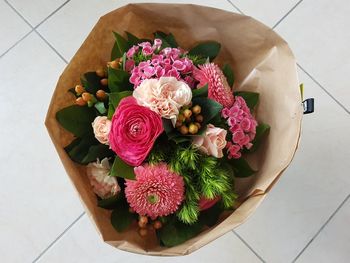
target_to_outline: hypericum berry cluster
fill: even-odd
[[[191,134],[193,135],[198,133],[199,129],[201,128],[201,124],[203,121],[203,116],[199,113],[201,113],[201,108],[199,105],[195,105],[195,106],[183,109],[180,113],[177,118],[176,127],[179,132],[184,135]]]
[[[139,232],[138,230],[140,236],[143,237],[147,236],[148,232],[148,229],[154,230],[152,229],[158,230],[162,227],[162,223],[158,220],[151,221],[147,216],[139,216],[138,224],[139,228]],[[131,212],[135,212],[130,208],[129,211]]]
[[[130,48],[127,53],[127,58],[125,66],[127,71],[131,72],[130,82],[134,85],[135,89],[143,80],[147,79],[165,77],[174,77],[178,80],[184,80],[190,87],[194,87],[195,82],[191,75],[194,66],[192,60],[184,56],[186,52],[181,49],[168,47],[160,50],[162,43],[161,39],[155,39],[153,45],[149,42],[144,42]]]
[[[86,91],[84,87],[80,84],[79,84],[77,85],[76,85],[74,90],[77,96],[76,100],[76,104],[80,106],[84,106],[87,105],[91,108],[98,100],[101,101],[105,101],[107,97],[107,95],[105,91],[101,89],[96,92],[96,94],[92,94]],[[102,86],[107,86],[108,84],[108,80],[106,77],[105,72],[102,68],[97,70],[96,71],[96,75],[100,77],[102,77],[101,78],[100,82]]]
[[[241,151],[244,147],[249,150],[252,146],[252,140],[255,138],[257,122],[251,113],[244,99],[240,96],[236,96],[232,107],[228,108],[224,108],[222,111],[222,117],[227,119],[227,123],[230,127],[230,131],[232,134],[232,141],[228,142],[226,146],[229,158],[233,158],[237,159],[241,157]]]

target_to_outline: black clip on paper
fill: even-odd
[[[314,98],[309,98],[307,99],[302,102],[304,111],[303,114],[307,114],[315,112],[314,111]]]

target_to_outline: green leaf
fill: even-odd
[[[97,145],[93,145],[88,148],[88,151],[85,156],[82,160],[81,162],[84,164],[86,164],[97,160],[97,159],[101,160],[107,157],[110,157],[114,155],[114,152],[110,150],[109,145],[99,144]]]
[[[96,116],[94,109],[86,107],[76,105],[72,105],[60,110],[56,114],[56,118],[63,128],[72,133],[76,136],[79,137],[92,132],[92,126],[91,124]]]
[[[256,134],[254,140],[252,142],[253,146],[249,149],[249,152],[254,152],[258,148],[261,143],[263,138],[264,138],[264,135],[268,133],[270,129],[270,126],[268,124],[260,123],[259,124],[256,129]]]
[[[220,114],[223,107],[221,104],[215,101],[208,98],[201,97],[197,97],[192,100],[194,106],[195,105],[199,105],[201,108],[201,115],[203,115],[204,119],[202,125],[202,126],[206,126],[204,125],[207,124],[219,114]]]
[[[230,87],[232,87],[234,82],[234,74],[232,69],[230,65],[229,64],[225,64],[222,70],[223,70],[223,72],[225,76]]]
[[[124,53],[128,50],[130,46],[127,40],[125,39],[119,34],[115,32],[113,32],[115,39],[116,40],[112,50],[111,56],[111,60],[114,60],[123,56]]]
[[[193,98],[198,97],[208,97],[208,84],[205,85],[205,86],[192,90],[192,96]]]
[[[164,246],[168,247],[172,247],[181,244],[190,239],[194,237],[202,231],[203,225],[201,222],[199,222],[189,225],[183,223],[178,220],[174,219],[165,224],[160,230],[157,231],[157,235],[161,241]]]
[[[178,47],[178,43],[177,43],[173,34],[171,33],[167,34],[163,32],[159,31],[158,31],[154,33],[155,38],[158,38],[162,40],[162,48],[169,47],[176,48]]]
[[[105,114],[107,111],[105,107],[103,102],[98,102],[94,104],[94,106],[98,111],[100,114]]]
[[[245,101],[250,110],[253,111],[259,100],[259,93],[251,92],[235,92],[234,95],[242,97]]]
[[[89,152],[90,147],[91,147],[98,144],[99,143],[95,138],[93,134],[89,134],[85,136],[84,137],[73,140],[71,144],[65,147],[65,150],[69,156],[73,161],[78,163],[81,164],[87,164],[87,162],[84,162],[84,160],[88,154]]]
[[[132,91],[124,91],[120,92],[114,92],[109,94],[109,102],[108,115],[108,119],[111,119],[117,107],[122,99],[124,98],[132,95]]]
[[[140,43],[140,39],[134,35],[129,32],[125,31],[125,32],[127,36],[129,46],[138,45],[136,44]]]
[[[123,199],[123,200],[119,202],[118,203],[113,211],[111,215],[111,223],[114,228],[119,232],[121,232],[127,229],[130,225],[134,219],[134,215],[129,212],[129,207],[124,198]]]
[[[250,176],[254,174],[256,171],[252,169],[246,160],[242,158],[238,158],[240,159],[232,159],[228,160],[231,165],[232,165],[234,172],[234,176],[238,178],[245,178]]]
[[[75,91],[75,88],[70,88],[68,91],[68,92],[73,94],[76,98],[79,97]]]
[[[111,92],[119,92],[127,90],[133,90],[133,86],[129,81],[130,74],[125,71],[118,69],[113,69],[112,67],[108,67],[108,86]]]
[[[119,194],[106,199],[101,199],[99,198],[97,202],[98,207],[104,208],[105,209],[112,210],[118,207],[119,204],[120,206],[121,194]]]
[[[215,225],[217,222],[221,213],[225,210],[221,207],[220,202],[217,202],[216,204],[208,209],[201,211],[199,218],[199,221],[206,225],[210,227]]]
[[[215,41],[207,41],[209,42],[201,43],[199,44],[190,50],[188,54],[191,55],[195,55],[203,57],[209,57],[211,62],[216,56],[217,56],[220,50],[221,46],[221,44]]]
[[[127,164],[123,161],[117,156],[116,156],[110,171],[110,176],[116,176],[127,179],[135,180],[134,167],[131,166]]]
[[[86,91],[92,94],[96,94],[96,93],[99,89],[103,89],[103,88],[100,81],[101,81],[101,77],[100,77],[95,73],[97,72],[88,72],[84,74],[83,75],[81,78],[81,82],[83,85]]]

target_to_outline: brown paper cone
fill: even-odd
[[[295,60],[286,42],[268,27],[249,17],[211,8],[193,5],[167,4],[131,4],[109,13],[100,19],[60,77],[47,114],[46,123],[47,128],[64,166],[82,201],[88,214],[104,241],[120,249],[136,253],[165,256],[189,254],[231,230],[245,221],[262,201],[269,190],[290,163],[298,146],[302,114],[301,100]],[[157,30],[173,33],[181,47],[189,49],[199,42],[209,40],[216,40],[222,44],[222,49],[215,62],[220,64],[229,63],[233,67],[235,76],[234,90],[254,91],[260,93],[260,100],[257,110],[257,119],[270,125],[271,129],[269,135],[258,151],[248,158],[253,167],[259,170],[256,175],[248,179],[237,179],[236,182],[241,204],[231,215],[222,219],[220,223],[181,245],[170,248],[160,247],[154,236],[144,239],[137,234],[136,227],[123,233],[116,232],[110,222],[110,212],[97,207],[96,198],[90,187],[84,168],[71,161],[62,148],[72,141],[72,136],[60,127],[55,118],[56,111],[74,103],[74,98],[66,91],[79,82],[81,74],[95,70],[109,61],[114,39],[111,31],[122,33],[128,31],[141,38],[152,38],[152,33]]]

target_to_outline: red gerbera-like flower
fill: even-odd
[[[143,216],[149,216],[153,219],[159,216],[165,216],[175,212],[178,208],[184,198],[184,185],[183,178],[179,175],[170,171],[165,163],[160,163],[154,166],[150,165],[145,165],[137,167],[134,170],[136,176],[136,180],[126,180],[125,194],[130,207],[134,209],[139,214]]]
[[[234,98],[233,93],[228,83],[226,78],[220,68],[216,64],[212,63],[206,63],[208,64],[198,65],[199,69],[193,70],[193,75],[196,80],[199,81],[198,87],[202,87],[208,84],[208,97],[218,102],[224,106],[228,108],[232,106],[234,102]]]

